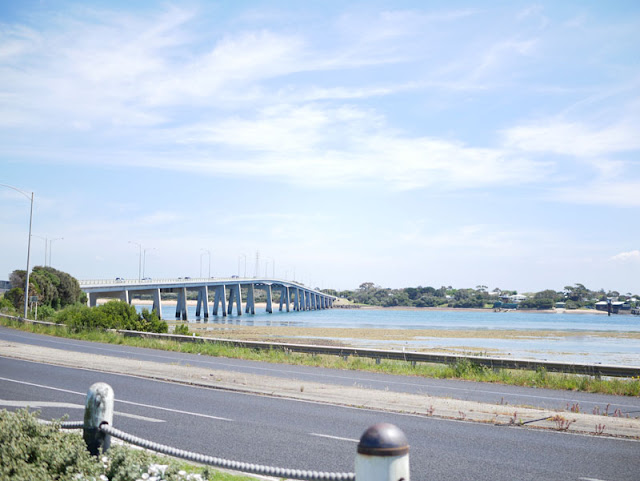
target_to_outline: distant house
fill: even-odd
[[[5,292],[11,289],[11,285],[10,281],[0,280],[0,292]]]
[[[522,301],[527,299],[527,296],[520,294],[517,294],[509,296],[509,300],[514,303],[518,303]]]
[[[596,310],[603,311],[608,311],[608,306],[610,302],[611,306],[611,312],[615,314],[619,313],[619,311],[624,310],[630,310],[630,305],[625,303],[621,301],[611,301],[602,301],[596,302],[595,306]]]

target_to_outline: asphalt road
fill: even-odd
[[[114,388],[116,398],[114,426],[129,433],[158,442],[205,454],[248,462],[296,468],[329,471],[352,471],[358,439],[367,427],[378,422],[391,422],[404,431],[411,444],[411,473],[414,480],[599,480],[608,481],[637,480],[640,467],[640,442],[558,433],[386,413],[192,387],[131,377],[8,359],[0,357],[0,407],[13,410],[26,405],[40,406],[42,419],[52,419],[69,413],[69,420],[81,420],[87,387],[98,381],[107,382]]]
[[[0,340],[10,341],[77,352],[92,353],[123,358],[150,361],[169,364],[183,364],[244,373],[259,374],[296,380],[348,386],[356,385],[368,388],[388,390],[394,392],[422,394],[488,403],[538,407],[544,409],[565,409],[578,404],[580,411],[590,413],[596,408],[603,412],[608,408],[610,414],[619,409],[623,416],[629,415],[633,417],[640,415],[640,398],[626,397],[489,384],[466,381],[430,379],[413,377],[288,365],[281,365],[225,358],[219,358],[115,345],[86,342],[40,335],[0,327]]]

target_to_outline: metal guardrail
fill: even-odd
[[[540,360],[535,360],[442,354],[434,354],[409,351],[400,351],[343,347],[297,344],[234,340],[204,337],[122,330],[115,331],[127,337],[155,338],[171,340],[178,342],[207,342],[227,344],[233,346],[264,350],[277,349],[290,352],[347,357],[349,356],[403,361],[415,363],[420,362],[442,364],[454,364],[465,361],[481,366],[494,369],[514,369],[533,370],[544,369],[550,372],[596,376],[621,377],[640,377],[640,366],[568,363]],[[64,327],[66,325],[41,321],[25,320],[24,318],[0,314],[0,317],[8,318],[16,321]]]
[[[409,480],[409,445],[403,432],[395,426],[385,423],[377,424],[366,430],[360,439],[357,450],[355,465],[355,473],[339,472],[323,472],[267,466],[224,459],[187,451],[161,444],[132,435],[113,427],[114,405],[115,399],[113,389],[107,383],[97,382],[89,388],[86,398],[84,418],[84,422],[66,422],[59,424],[62,429],[83,429],[83,437],[90,453],[94,455],[107,452],[110,446],[112,436],[128,443],[174,457],[211,466],[247,473],[280,478],[313,481],[384,481]]]

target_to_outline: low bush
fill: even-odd
[[[89,307],[79,304],[67,307],[55,315],[57,322],[65,324],[72,330],[77,331],[89,329],[120,329],[162,333],[168,332],[168,323],[160,320],[154,311],[150,312],[145,308],[140,315],[134,307],[125,302],[114,300],[96,307]]]
[[[60,430],[60,422],[45,424],[38,421],[37,414],[24,409],[16,412],[0,411],[0,480],[25,481],[98,481],[133,481],[141,479],[155,479],[159,481],[247,481],[251,478],[223,473],[212,469],[193,466],[187,463],[121,445],[113,445],[106,455],[95,457],[90,455],[80,433]]]

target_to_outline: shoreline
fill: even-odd
[[[408,311],[442,311],[465,312],[488,312],[495,310],[492,308],[467,308],[445,307],[424,307],[402,306],[387,307],[377,306],[362,305],[359,307],[350,307],[358,309],[371,310]],[[560,313],[565,314],[586,314],[607,315],[607,311],[601,311],[593,309],[573,309],[556,308],[543,310],[531,309],[520,309],[516,312],[527,313],[552,314]],[[131,305],[148,306],[153,305],[153,301],[148,299],[132,299]],[[175,306],[178,302],[175,300],[162,300],[162,306]],[[266,302],[255,302],[256,309],[261,308],[266,308]],[[197,300],[187,300],[187,306],[197,306]],[[114,299],[110,298],[99,298],[97,303],[103,303]],[[348,309],[349,307],[343,307],[338,306],[333,309]],[[513,310],[504,310],[503,312],[515,311]],[[279,304],[274,301],[274,306]],[[213,301],[209,301],[210,306]],[[617,315],[626,315],[624,314],[614,314]]]

